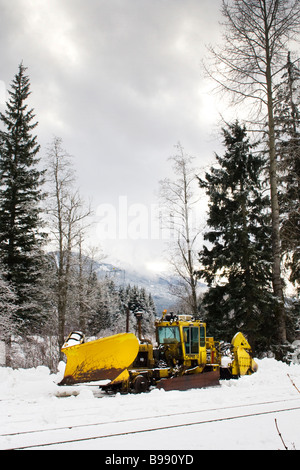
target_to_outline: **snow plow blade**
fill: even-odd
[[[58,385],[72,385],[76,383],[83,383],[102,380],[113,380],[119,376],[125,369],[127,369],[137,356],[139,348],[139,342],[135,335],[130,333],[124,333],[88,342],[65,347],[63,345],[62,352],[68,357],[63,380]]]
[[[165,391],[178,390],[182,391],[191,389],[196,388],[202,388],[220,385],[219,381],[220,375],[219,369],[216,371],[205,372],[201,373],[174,377],[173,378],[163,379],[157,383],[157,388],[164,389]]]

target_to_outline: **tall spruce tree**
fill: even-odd
[[[36,136],[32,135],[33,129],[37,126],[32,109],[28,110],[27,99],[30,94],[30,82],[25,73],[26,69],[21,62],[17,73],[13,79],[5,112],[0,114],[0,224],[0,253],[6,274],[6,278],[13,286],[16,297],[17,309],[15,313],[15,319],[21,330],[30,331],[34,330],[41,325],[40,309],[34,295],[38,295],[37,282],[41,275],[42,257],[41,247],[44,236],[41,232],[41,220],[39,203],[43,197],[41,186],[43,175],[37,168],[39,147]]]
[[[283,80],[277,90],[275,114],[277,133],[277,150],[280,172],[280,194],[281,218],[281,227],[282,249],[286,256],[290,270],[290,280],[300,287],[300,76],[299,61],[292,62],[290,52],[288,55]]]
[[[223,130],[224,142],[226,149],[224,156],[216,156],[218,166],[213,166],[203,179],[199,179],[200,187],[204,188],[209,199],[208,230],[203,237],[210,245],[205,245],[200,253],[201,270],[198,275],[205,279],[209,287],[203,298],[210,333],[219,338],[230,340],[235,333],[240,330],[246,335],[257,353],[264,351],[270,348],[275,340],[275,320],[273,311],[272,278],[272,258],[271,227],[269,210],[270,202],[268,196],[264,195],[261,176],[265,163],[264,158],[254,150],[254,146],[250,144],[245,128],[237,122]]]
[[[290,297],[287,302],[286,316],[287,328],[287,339],[291,344],[297,338],[296,331],[299,330],[300,322],[300,301],[299,297],[300,291],[300,75],[299,60],[293,61],[289,51],[281,83],[278,87],[276,97],[275,117],[277,133],[276,137],[277,143],[276,149],[279,163],[279,186],[280,188],[279,199],[281,211],[281,233],[283,258],[289,274],[289,279],[297,289],[295,295]]]

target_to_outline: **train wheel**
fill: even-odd
[[[147,378],[142,375],[138,375],[134,380],[133,385],[133,389],[135,393],[142,393],[148,390],[149,386],[149,382],[148,382]]]

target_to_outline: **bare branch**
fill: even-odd
[[[300,393],[300,391],[291,378],[289,374],[286,375],[289,377],[289,378],[293,386],[294,386],[298,393]]]
[[[275,417],[275,425],[279,436],[284,446],[285,450],[288,450],[288,447],[286,445],[280,432],[277,424],[277,420]]]

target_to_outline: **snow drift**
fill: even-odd
[[[284,448],[274,424],[275,416],[287,447],[300,449],[300,395],[290,380],[300,389],[300,364],[289,365],[272,359],[257,360],[259,366],[258,373],[235,380],[221,381],[221,385],[213,388],[166,392],[162,390],[154,389],[147,393],[136,395],[117,395],[109,396],[103,394],[95,384],[61,387],[57,385],[64,375],[64,364],[60,363],[58,374],[53,374],[45,367],[15,370],[8,368],[0,368],[0,448],[4,449],[30,442],[30,431],[43,432],[43,439],[50,438],[55,442],[62,441],[67,429],[73,427],[77,429],[77,442],[53,445],[48,448],[105,449],[234,449],[279,449]],[[162,427],[162,418],[166,430],[120,435],[115,431],[107,438],[88,438],[100,424],[107,426],[109,430],[132,429],[133,425]],[[217,419],[225,415],[225,410],[237,416],[246,410],[246,416],[236,419]],[[204,417],[209,417],[203,425],[192,423],[203,421]],[[186,424],[187,416],[191,424]],[[280,411],[274,413],[273,408]],[[180,423],[178,427],[173,423]],[[35,442],[39,442],[36,435]]]

